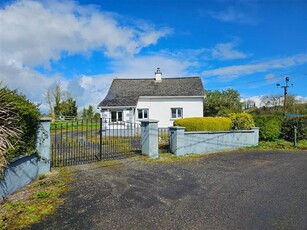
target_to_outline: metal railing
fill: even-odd
[[[140,125],[132,122],[113,122],[109,120],[99,118],[101,119],[89,119],[66,121],[57,121],[51,124],[51,165],[54,167],[81,164],[87,163],[99,160],[121,158],[126,157],[132,154],[140,152]]]

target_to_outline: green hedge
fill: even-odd
[[[280,137],[281,133],[281,128],[282,122],[284,117],[279,115],[254,115],[253,117],[255,125],[255,126],[260,128],[259,132],[259,136],[260,140],[268,141],[272,141],[276,140]]]
[[[305,115],[306,116],[294,117],[287,117],[283,120],[282,124],[281,133],[281,137],[286,140],[289,141],[293,141],[294,139],[294,126],[298,127],[297,128],[297,140],[307,140],[307,116]]]
[[[178,119],[173,122],[174,126],[181,126],[187,128],[184,130],[189,131],[221,131],[230,130],[231,128],[231,122],[230,118],[222,117],[196,117],[194,118],[186,118]]]
[[[2,88],[3,97],[3,101],[0,103],[6,104],[10,104],[13,111],[17,114],[17,118],[16,122],[19,128],[21,129],[22,133],[20,140],[22,142],[18,142],[18,140],[10,140],[14,146],[14,148],[8,150],[5,157],[7,161],[11,160],[12,158],[20,156],[20,155],[29,154],[35,151],[36,143],[36,136],[38,128],[39,122],[39,118],[40,114],[38,108],[23,95],[17,92],[17,90],[11,90],[7,88]]]
[[[253,119],[253,118],[250,114],[246,113],[231,113],[228,115],[231,120],[231,128],[235,130],[248,130],[255,126]]]

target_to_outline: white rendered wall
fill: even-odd
[[[140,97],[137,104],[137,109],[149,109],[149,119],[154,119],[159,121],[159,127],[167,127],[172,126],[175,119],[171,119],[171,108],[183,108],[183,118],[192,117],[203,117],[203,97],[195,98],[144,98]],[[137,117],[137,112],[136,115]]]

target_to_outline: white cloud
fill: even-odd
[[[89,104],[97,105],[106,93],[110,84],[120,66],[120,60],[130,60],[145,47],[156,44],[160,38],[168,35],[172,31],[167,28],[157,28],[145,22],[128,22],[117,15],[101,11],[93,6],[86,5],[82,6],[73,1],[42,1],[22,0],[11,3],[0,10],[1,31],[0,44],[0,81],[12,89],[18,89],[36,104],[44,101],[43,96],[47,89],[57,82],[61,82],[65,89],[69,90],[77,100],[80,108]],[[78,54],[90,55],[93,50],[100,50],[105,56],[119,64],[118,69],[114,69],[114,75],[80,76],[70,81],[60,74],[55,74],[47,76],[33,68],[39,66],[49,67],[51,61],[56,62],[64,56]],[[141,70],[137,63],[132,65],[131,61],[122,61],[127,70],[129,66],[136,70]],[[46,104],[41,105],[43,111],[48,110]]]
[[[87,53],[99,49],[103,51],[106,56],[113,57],[118,57],[135,55],[143,48],[147,46],[156,44],[159,38],[165,36],[171,31],[167,28],[157,29],[145,24],[126,26],[117,21],[115,16],[99,11],[92,6],[82,6],[78,5],[74,2],[69,2],[51,1],[42,3],[37,1],[29,1],[22,0],[7,6],[0,11],[1,30],[3,31],[1,35],[1,55],[7,60],[14,60],[19,61],[28,66],[44,65],[47,66],[50,60],[59,60],[63,54],[70,55],[78,53]]]
[[[239,51],[234,49],[237,45],[238,44],[233,42],[229,42],[227,43],[221,43],[216,45],[215,47],[211,48],[211,54],[212,58],[216,59],[225,60],[241,59],[249,57],[250,55]]]
[[[307,55],[305,54],[298,54],[296,55],[284,58],[275,59],[256,63],[241,65],[236,65],[218,68],[210,70],[204,71],[202,72],[203,76],[208,77],[218,77],[220,80],[225,81],[230,81],[234,79],[242,76],[249,75],[254,73],[263,72],[270,70],[277,69],[281,69],[299,65],[306,63],[307,63]]]
[[[230,6],[223,10],[217,11],[209,11],[208,14],[213,18],[223,22],[233,22],[241,24],[247,24],[252,25],[256,24],[256,20],[249,16],[241,10],[234,8],[236,7]]]

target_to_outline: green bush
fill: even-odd
[[[302,116],[298,117],[287,117],[283,120],[281,132],[281,137],[286,140],[289,141],[293,141],[294,139],[294,126],[297,127],[297,140],[307,140],[307,116]]]
[[[231,113],[228,115],[231,120],[231,128],[235,130],[248,130],[255,126],[253,119],[253,118],[250,114],[246,113]]]
[[[276,140],[280,137],[281,133],[281,125],[283,120],[283,116],[277,115],[254,115],[253,117],[255,125],[255,126],[260,128],[259,132],[259,136],[260,140],[268,141],[272,141]]]
[[[35,151],[36,143],[36,136],[38,128],[39,122],[39,118],[40,114],[38,108],[23,95],[17,92],[17,90],[11,90],[7,88],[1,88],[1,92],[3,93],[1,104],[10,104],[13,112],[17,115],[16,120],[17,126],[22,132],[20,139],[16,138],[11,138],[10,142],[11,141],[14,147],[9,149],[8,150],[5,157],[8,161],[15,157],[29,153],[29,154]]]
[[[173,122],[174,126],[181,126],[187,128],[184,130],[189,131],[221,131],[230,130],[231,128],[231,122],[230,118],[222,117],[196,117],[194,118],[186,118],[178,119]]]

